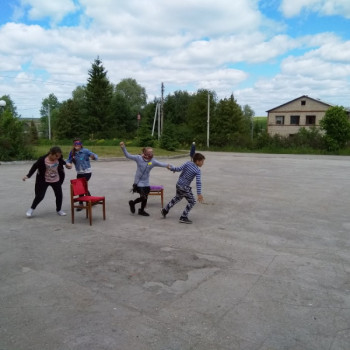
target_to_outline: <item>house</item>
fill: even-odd
[[[30,129],[31,125],[32,120],[33,121],[36,128],[38,132],[38,135],[42,137],[40,128],[41,122],[40,118],[20,118],[20,120],[24,122],[24,130],[25,134],[26,132],[27,134]]]
[[[308,129],[311,127],[319,127],[320,121],[324,116],[327,109],[333,106],[333,105],[321,101],[317,99],[313,99],[306,95],[302,96],[267,111],[268,114],[267,119],[267,133],[272,136],[276,134],[283,136],[291,136],[297,133],[301,127]]]

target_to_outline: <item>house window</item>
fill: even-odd
[[[316,116],[314,115],[306,115],[306,125],[315,125],[316,120]]]
[[[302,106],[305,106],[306,105],[306,101],[304,100],[302,100],[301,103]]]
[[[290,118],[290,124],[293,125],[299,125],[300,117],[301,116],[296,115],[292,115]]]
[[[276,125],[283,125],[284,123],[284,116],[278,116],[274,117],[276,118]]]

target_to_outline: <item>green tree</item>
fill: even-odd
[[[192,142],[194,138],[198,145],[205,145],[207,136],[208,102],[208,94],[210,101],[210,112],[211,118],[216,107],[215,97],[215,93],[208,91],[200,88],[190,101],[188,108],[187,119],[187,124],[190,130],[190,139],[186,140],[188,144]]]
[[[69,109],[70,105],[73,109],[71,115],[75,120],[70,122],[74,125],[76,125],[75,133],[75,137],[79,137],[85,139],[89,138],[89,131],[88,120],[87,116],[88,114],[86,98],[86,86],[78,86],[72,93],[72,103],[67,106]]]
[[[246,105],[248,104],[244,105],[242,109],[243,115],[247,122],[248,123],[250,124],[251,133],[251,137],[253,140],[254,134],[254,119],[255,113],[253,109],[248,105]]]
[[[235,145],[236,146],[247,146],[247,143],[250,142],[250,126],[251,121],[245,117],[241,108],[237,103],[233,95],[228,99],[226,98],[219,101],[211,124],[211,143],[217,146]]]
[[[35,124],[33,120],[31,120],[28,133],[29,135],[29,140],[31,144],[37,144],[39,138],[38,133],[38,131]]]
[[[150,122],[147,118],[143,118],[141,121],[139,128],[137,130],[137,145],[143,147],[153,147],[155,144],[155,139],[156,138],[151,135],[151,127]]]
[[[8,161],[20,159],[29,159],[33,158],[32,150],[29,144],[28,139],[24,131],[24,124],[18,117],[13,115],[10,109],[5,109],[0,115],[0,160],[4,161]]]
[[[10,112],[12,116],[16,117],[20,117],[19,116],[17,112],[17,108],[9,95],[3,95],[0,99],[1,100],[5,101],[6,103],[5,107],[0,107],[0,114],[6,111],[8,111]]]
[[[63,102],[57,114],[55,122],[55,134],[58,139],[73,139],[77,137],[83,138],[87,135],[87,131],[84,132],[84,125],[81,124],[81,119],[79,106],[77,102],[73,99],[69,99]]]
[[[178,142],[176,136],[175,137],[176,133],[175,131],[176,129],[175,125],[174,125],[169,122],[164,125],[164,127],[163,132],[160,139],[160,147],[167,150],[171,151],[175,151],[176,150],[178,146]]]
[[[138,84],[136,80],[131,78],[121,80],[116,86],[115,89],[115,94],[121,94],[125,99],[129,107],[134,118],[136,119],[137,114],[144,108],[147,102],[147,96],[145,88]]]
[[[42,100],[42,105],[40,111],[41,118],[40,119],[40,129],[43,136],[47,138],[49,137],[49,118],[50,116],[51,137],[55,136],[54,135],[54,131],[53,126],[55,122],[55,116],[60,106],[60,104],[56,96],[52,93],[47,97]]]
[[[333,106],[328,109],[325,114],[324,118],[320,121],[320,125],[322,129],[326,132],[325,136],[327,145],[329,150],[335,151],[344,147],[346,143],[350,138],[350,124],[348,115],[344,107],[340,106]]]
[[[104,133],[108,131],[109,127],[108,123],[110,111],[110,107],[113,90],[113,86],[109,81],[107,77],[107,72],[102,64],[101,60],[97,58],[92,65],[92,67],[89,71],[88,83],[86,87],[87,124],[88,132],[91,138],[95,138],[104,137]]]
[[[110,127],[110,137],[125,138],[131,138],[135,136],[137,131],[137,121],[136,116],[132,113],[129,105],[124,95],[119,93],[115,93],[112,98],[111,105],[111,111],[109,123]]]
[[[170,94],[165,98],[164,107],[165,119],[175,125],[186,124],[187,120],[188,111],[189,105],[192,99],[192,97],[188,92],[184,91],[176,91],[172,94]]]

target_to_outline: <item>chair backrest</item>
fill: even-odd
[[[78,179],[73,179],[69,181],[71,182],[72,194],[73,196],[84,195],[88,194],[88,185],[86,179],[87,178],[76,178]]]

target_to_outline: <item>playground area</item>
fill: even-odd
[[[147,208],[148,217],[130,213],[128,201],[137,195],[130,192],[136,167],[134,162],[123,159],[111,161],[101,160],[92,163],[93,174],[89,184],[92,195],[106,196],[106,221],[102,219],[101,206],[93,207],[93,222],[91,227],[83,211],[75,214],[75,224],[71,224],[69,181],[77,176],[75,170],[66,170],[66,179],[63,185],[63,209],[68,215],[63,217],[56,215],[53,191],[49,187],[45,198],[36,209],[32,218],[27,218],[26,213],[34,197],[35,175],[24,183],[22,179],[33,162],[0,165],[0,350],[288,350],[349,350],[350,337],[350,157],[336,156],[279,155],[202,152],[206,158],[202,171],[203,204],[197,203],[190,214],[192,225],[180,224],[178,220],[185,205],[185,200],[175,205],[164,220],[160,212],[160,196],[149,196]],[[179,175],[164,168],[154,168],[151,173],[151,184],[164,186],[165,205],[175,194],[175,185]],[[156,159],[178,166],[190,158],[160,158]]]

